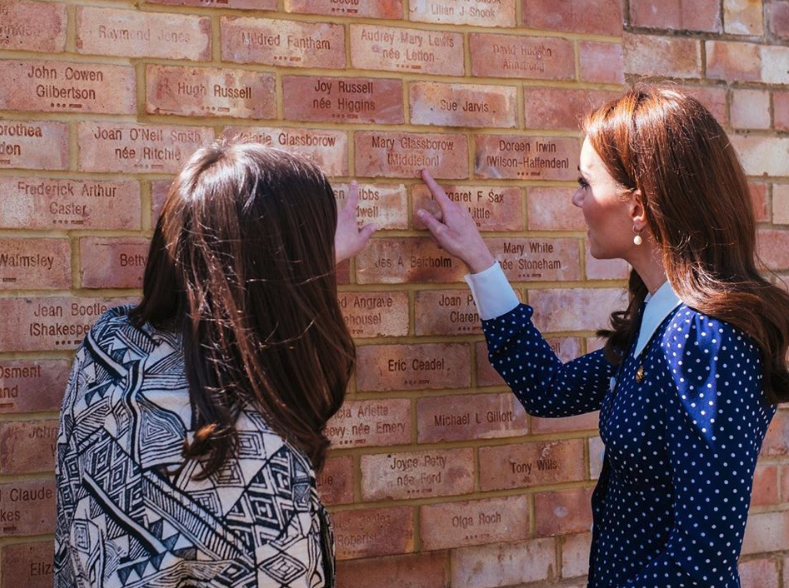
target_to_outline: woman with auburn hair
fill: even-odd
[[[612,329],[598,333],[607,338],[605,347],[563,365],[532,323],[533,308],[520,304],[465,208],[450,201],[426,171],[422,174],[442,212],[439,219],[424,211],[417,212],[440,245],[469,265],[468,278],[482,320],[491,361],[530,414],[542,417],[572,416],[599,410],[600,435],[605,445],[604,464],[592,499],[593,527],[588,586],[601,588],[740,587],[737,565],[747,518],[755,467],[762,442],[778,403],[789,399],[789,376],[786,359],[789,336],[789,295],[760,276],[755,264],[755,222],[745,174],[723,129],[698,101],[669,89],[636,88],[589,114],[583,126],[586,135],[581,152],[579,186],[571,201],[583,210],[592,255],[598,259],[622,258],[631,265],[628,308],[611,314]]]
[[[371,224],[359,230],[355,221],[357,188],[353,182],[345,208],[338,213],[333,190],[317,166],[292,154],[254,144],[214,144],[195,153],[172,184],[154,233],[144,277],[142,303],[110,310],[98,320],[77,352],[63,405],[57,451],[56,586],[221,586],[315,588],[334,585],[334,545],[328,518],[316,491],[315,471],[322,467],[329,442],[322,431],[328,419],[340,408],[355,359],[355,348],[338,304],[335,264],[360,252],[374,230]]]

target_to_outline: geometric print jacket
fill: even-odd
[[[236,454],[213,476],[200,482],[193,479],[201,464],[191,461],[178,473],[184,440],[193,436],[192,415],[179,334],[157,330],[148,325],[138,329],[128,321],[128,306],[109,310],[95,324],[77,352],[62,407],[56,460],[57,522],[55,545],[55,587],[160,587],[329,588],[334,585],[333,536],[328,516],[318,497],[311,461],[271,430],[258,410],[244,409],[237,422],[238,442]]]

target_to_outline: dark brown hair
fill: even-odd
[[[195,153],[171,186],[154,233],[144,278],[142,303],[132,312],[132,320],[139,326],[149,321],[155,327],[181,331],[195,434],[192,443],[185,442],[184,459],[200,459],[204,468],[196,479],[204,479],[218,471],[235,450],[237,441],[236,420],[243,407],[259,409],[272,429],[311,458],[315,470],[321,469],[329,442],[322,432],[327,421],[340,408],[355,359],[355,347],[342,316],[337,297],[334,246],[337,212],[333,189],[317,166],[292,154],[254,144],[214,144]]]
[[[725,132],[709,111],[697,100],[669,89],[637,87],[588,115],[583,125],[587,137],[614,179],[627,189],[641,191],[648,227],[660,250],[670,285],[687,305],[705,314],[727,322],[750,336],[763,352],[764,386],[767,399],[773,403],[789,400],[789,375],[785,356],[789,342],[789,294],[762,278],[756,266],[756,223],[745,174]],[[605,348],[608,359],[617,363],[633,334],[636,312],[648,292],[638,273],[632,270],[629,281],[630,302],[626,310],[611,315],[612,330],[599,331],[608,338]]]

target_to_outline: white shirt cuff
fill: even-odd
[[[518,306],[520,302],[504,273],[499,263],[495,262],[490,268],[478,273],[465,275],[464,278],[469,285],[481,319],[488,320],[504,315]]]

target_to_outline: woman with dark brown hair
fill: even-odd
[[[452,202],[425,171],[423,175],[442,211],[439,219],[422,210],[417,213],[444,249],[464,260],[472,273],[467,277],[479,309],[491,361],[530,414],[542,417],[564,417],[600,410],[600,433],[605,446],[604,464],[591,502],[594,520],[588,586],[598,588],[739,587],[738,564],[758,454],[777,403],[789,400],[789,376],[786,359],[789,336],[789,294],[762,278],[755,264],[755,221],[745,175],[724,130],[697,100],[666,89],[638,88],[592,112],[583,123],[586,138],[581,149],[579,187],[571,199],[584,213],[592,256],[603,259],[622,258],[631,264],[628,307],[611,315],[612,329],[600,332],[607,340],[604,348],[563,365],[531,321],[533,309],[520,303],[464,208]]]
[[[322,432],[327,421],[341,406],[355,359],[354,344],[344,322],[337,298],[335,264],[360,252],[375,228],[356,228],[356,183],[343,210],[338,212],[332,187],[316,165],[293,155],[256,144],[214,144],[195,153],[172,184],[153,235],[139,306],[112,309],[98,320],[77,352],[63,405],[57,455],[56,586],[221,586],[314,588],[334,585],[334,544],[327,515],[317,495],[315,473],[322,466],[329,441]]]

